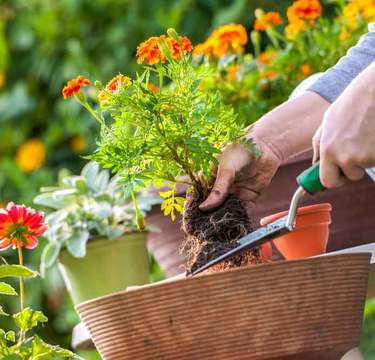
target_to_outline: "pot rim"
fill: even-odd
[[[121,296],[127,293],[130,294],[134,292],[146,292],[150,290],[150,288],[157,287],[168,287],[173,286],[174,283],[184,281],[191,282],[196,281],[194,282],[203,281],[207,276],[215,277],[230,276],[229,274],[233,272],[248,272],[263,267],[280,266],[278,267],[288,266],[292,263],[305,262],[331,261],[329,259],[340,257],[347,257],[349,261],[351,257],[362,256],[367,255],[369,265],[370,263],[371,253],[365,252],[359,252],[357,253],[332,255],[328,256],[316,256],[300,259],[274,261],[270,263],[265,263],[229,269],[224,271],[213,273],[203,273],[193,277],[178,278],[170,281],[153,283],[130,290],[124,290],[86,301],[81,303],[76,306],[77,310],[92,305],[97,302],[104,302],[113,297]]]
[[[321,203],[319,204],[315,204],[302,207],[298,208],[297,215],[298,216],[310,215],[311,214],[323,212],[331,212],[332,210],[332,205],[329,203]],[[287,215],[289,211],[290,210],[286,210],[281,212],[280,212],[263,217],[260,221],[261,225],[263,226],[281,218],[282,217]]]

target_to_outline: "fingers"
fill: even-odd
[[[352,181],[358,181],[362,179],[365,175],[365,170],[362,168],[358,166],[353,165],[349,165],[347,166],[343,166],[341,167],[343,172],[348,179]]]
[[[314,164],[319,160],[320,156],[320,144],[322,136],[322,127],[321,125],[315,134],[312,140],[313,152],[313,164]]]
[[[343,176],[341,175],[341,171],[339,167],[325,158],[322,158],[320,162],[320,180],[322,184],[325,188],[335,188],[340,186],[344,184],[345,180]]]
[[[235,170],[233,169],[224,167],[219,165],[215,182],[212,190],[208,198],[198,207],[203,211],[207,211],[212,210],[220,206],[225,200],[228,195],[230,187],[234,183],[235,175]]]

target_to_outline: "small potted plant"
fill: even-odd
[[[145,245],[146,233],[137,231],[136,218],[140,225],[144,213],[151,208],[155,198],[150,196],[138,196],[135,215],[131,199],[123,190],[118,177],[110,178],[109,171],[100,169],[96,162],[89,162],[82,170],[80,175],[61,174],[58,186],[42,188],[41,193],[33,200],[36,204],[44,206],[54,210],[46,218],[48,229],[45,236],[49,242],[42,254],[41,267],[42,274],[57,261],[67,287],[75,304],[90,299],[123,289],[130,285],[138,285],[148,283],[149,277],[148,254]]]
[[[37,276],[37,273],[24,266],[23,257],[23,249],[34,249],[38,244],[38,238],[48,229],[43,221],[44,214],[21,205],[17,205],[13,203],[9,203],[6,209],[0,209],[0,250],[3,251],[11,248],[18,251],[19,265],[8,264],[4,258],[0,257],[2,263],[0,266],[0,296],[18,296],[20,301],[20,311],[14,315],[7,314],[0,304],[0,318],[5,317],[12,316],[17,332],[12,329],[7,330],[0,327],[0,359],[19,360],[24,359],[26,360],[67,358],[70,359],[83,359],[70,351],[57,346],[51,345],[43,341],[35,332],[38,325],[45,324],[48,320],[46,316],[40,311],[26,307],[25,290],[24,278],[31,278]],[[19,279],[19,293],[9,284],[2,281],[5,278],[15,278]]]
[[[233,194],[216,212],[204,213],[199,210],[199,205],[209,193],[212,185],[212,171],[217,161],[216,157],[227,143],[243,142],[256,157],[256,150],[252,141],[243,138],[243,125],[237,119],[232,107],[225,104],[218,90],[201,89],[201,82],[210,75],[210,68],[194,66],[189,55],[193,48],[189,40],[178,35],[174,29],[168,29],[168,35],[151,38],[139,45],[137,52],[137,62],[147,64],[142,73],[133,80],[123,75],[119,75],[103,87],[99,84],[99,106],[96,111],[79,88],[89,81],[81,76],[69,82],[62,92],[66,96],[73,96],[97,119],[101,126],[101,137],[98,148],[92,158],[104,166],[120,174],[121,180],[131,194],[139,188],[168,186],[167,190],[159,193],[164,200],[160,208],[174,220],[177,213],[183,213],[183,229],[186,235],[182,248],[186,259],[187,272],[203,264],[234,245],[238,239],[253,229],[243,203]],[[226,262],[224,268],[260,262],[262,256],[256,248]],[[177,184],[188,184],[187,200],[176,195]],[[150,77],[154,75],[159,86],[158,91],[150,91]]]

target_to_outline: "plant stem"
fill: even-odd
[[[24,279],[21,275],[20,280],[20,305],[21,313],[24,309],[25,289],[24,284]],[[24,265],[24,261],[23,257],[22,248],[19,243],[18,247],[18,251],[19,263],[22,267]]]

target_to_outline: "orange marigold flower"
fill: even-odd
[[[244,45],[248,42],[248,38],[246,29],[243,25],[237,24],[227,24],[229,25],[224,25],[218,28],[212,33],[213,53],[216,57],[220,58],[229,52],[238,53],[243,53],[244,49]]]
[[[122,86],[127,86],[131,84],[131,79],[128,77],[121,74],[119,74],[109,81],[106,86],[106,90],[107,90],[114,93],[115,92]]]
[[[159,38],[160,37],[150,37],[149,39],[141,43],[137,48],[137,62],[140,63],[145,63],[145,62],[149,65],[153,65],[158,63],[163,62],[166,60],[160,49],[158,44]]]
[[[31,139],[22,144],[19,148],[16,155],[16,162],[20,169],[21,169],[25,172],[31,172],[40,168],[44,163],[46,159],[46,150],[45,146],[41,140],[34,138],[36,139]]]
[[[167,44],[172,56],[175,60],[180,57],[182,52],[187,53],[192,51],[193,47],[190,41],[187,37],[180,37],[180,43],[176,40],[166,36],[162,35],[158,37],[152,37],[145,41],[140,44],[137,48],[137,63],[146,63],[149,65],[153,65],[165,62],[166,58],[163,54],[159,46],[159,41],[166,41]]]
[[[243,53],[244,49],[244,45],[248,42],[247,32],[244,26],[239,24],[227,24],[215,29],[205,42],[196,46],[193,54],[194,56],[205,55],[211,57],[221,58],[226,54],[231,52],[236,54]]]
[[[0,72],[0,90],[5,84],[5,73],[1,71]]]
[[[160,90],[156,85],[152,83],[148,83],[148,86],[147,86],[149,90],[155,94],[159,93],[160,91]]]
[[[260,31],[265,31],[270,28],[276,26],[280,25],[284,22],[279,12],[267,12],[265,15],[260,18],[257,18],[254,25],[254,29]]]
[[[341,32],[339,36],[339,38],[341,41],[345,41],[348,40],[351,36],[349,32],[344,30],[344,31]]]
[[[290,40],[291,40],[295,39],[298,34],[305,31],[306,27],[305,26],[305,22],[302,20],[295,20],[295,21],[286,26],[285,31],[286,37]]]
[[[297,0],[287,9],[287,16],[290,23],[291,23],[297,20],[306,20],[313,21],[322,15],[322,8],[321,4],[319,0]]]
[[[228,66],[227,71],[227,79],[231,81],[233,81],[237,79],[237,76],[240,68],[239,65],[230,65],[232,66]]]
[[[259,64],[264,65],[268,65],[271,63],[271,59],[274,59],[277,53],[275,52],[277,51],[264,51],[266,52],[262,52],[256,59]]]
[[[81,135],[75,135],[70,141],[70,146],[72,150],[76,153],[81,153],[85,150],[87,146],[87,142],[85,138]]]
[[[303,66],[302,64],[301,71],[304,75],[310,75],[312,73],[312,69],[310,65],[308,64],[304,64]]]
[[[34,249],[38,244],[38,237],[42,235],[47,230],[47,226],[43,223],[44,213],[33,210],[22,205],[17,205],[11,202],[7,206],[5,209],[0,209],[0,250],[5,250],[11,247],[14,248],[24,247],[27,249]]]
[[[63,88],[62,92],[64,99],[71,97],[80,91],[81,87],[85,86],[85,87],[90,85],[90,81],[86,78],[85,77],[80,75],[74,79],[68,81],[67,85]]]
[[[313,72],[313,71],[312,67],[308,64],[303,64],[305,65],[302,65],[299,73],[297,77],[300,81],[301,80],[305,78]]]
[[[194,47],[193,56],[195,57],[203,55],[210,57],[212,57],[214,52],[214,46],[213,42],[209,39],[208,39],[203,43],[199,44]]]
[[[272,70],[265,70],[267,71],[263,71],[260,73],[260,77],[263,79],[267,79],[272,80],[278,77],[278,73],[276,71]]]
[[[181,48],[182,46],[182,51],[185,53],[191,52],[193,50],[193,46],[190,41],[187,37],[180,37],[180,43],[174,39],[170,38],[166,39],[171,52],[172,57],[174,60],[178,59],[181,55]]]

